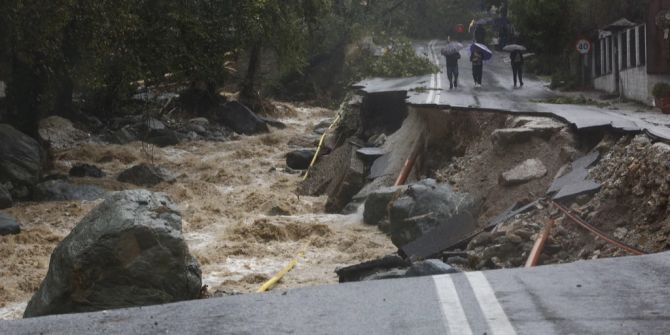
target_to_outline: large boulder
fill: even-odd
[[[85,132],[75,128],[71,121],[58,116],[52,116],[41,120],[40,119],[38,132],[41,139],[49,144],[50,149],[60,150],[72,148],[82,141],[87,140],[90,136]]]
[[[0,213],[0,236],[8,235],[13,234],[19,234],[21,230],[18,222],[12,217],[1,212]]]
[[[190,253],[182,235],[181,217],[175,205],[166,195],[142,190],[134,190],[114,193],[86,216],[56,248],[52,254],[47,275],[25,310],[24,317],[33,317],[46,315],[87,312],[167,303],[198,298],[201,287],[201,273],[198,263]]]
[[[20,190],[30,187],[38,182],[42,171],[42,151],[37,141],[6,124],[0,124],[0,182],[11,182],[13,186],[12,191],[14,196]]]
[[[269,128],[265,122],[246,106],[236,101],[231,101],[221,106],[217,111],[217,116],[224,124],[240,134],[251,135],[259,133],[265,133],[269,132]]]
[[[5,209],[13,206],[13,199],[8,189],[2,184],[0,184],[0,209]]]
[[[392,202],[389,212],[391,242],[399,248],[427,233],[442,223],[448,222],[454,217],[465,214],[473,218],[478,217],[479,207],[478,202],[470,194],[454,192],[448,184],[438,184],[435,180],[425,179],[409,186],[400,196]],[[468,224],[475,224],[471,221],[464,221]]]
[[[106,191],[98,186],[88,185],[73,184],[65,180],[58,180],[51,180],[38,184],[33,191],[33,199],[36,201],[76,201],[85,200],[90,201],[103,198],[106,195]]]
[[[161,167],[142,163],[120,173],[116,180],[140,186],[154,186],[162,182],[170,182],[176,180],[172,173]]]
[[[547,173],[547,169],[541,161],[537,159],[529,159],[509,170],[502,173],[499,179],[499,184],[507,186],[516,185],[526,183],[532,180],[544,177]]]

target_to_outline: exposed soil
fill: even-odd
[[[98,184],[110,190],[121,190],[135,187],[113,180],[120,171],[141,162],[154,162],[177,174],[177,182],[159,184],[151,190],[167,193],[180,207],[183,217],[183,230],[191,251],[201,264],[204,285],[208,285],[209,292],[242,293],[252,292],[300,252],[305,251],[297,266],[277,286],[277,290],[338,282],[333,269],[382,256],[395,251],[391,241],[374,227],[364,226],[360,213],[346,216],[323,214],[325,197],[298,197],[295,192],[301,176],[285,171],[285,153],[291,149],[288,144],[293,138],[308,136],[316,124],[325,117],[334,117],[334,111],[320,108],[295,107],[288,104],[278,104],[278,115],[287,125],[287,129],[273,129],[269,135],[241,136],[229,142],[187,142],[174,147],[156,148],[137,143],[125,145],[86,144],[72,150],[56,153],[56,171],[64,174],[76,163],[95,164],[109,175],[102,180],[79,179],[75,182]],[[25,203],[7,211],[22,223],[23,232],[19,235],[0,238],[0,278],[0,319],[20,318],[25,304],[38,287],[47,270],[51,252],[85,214],[96,206],[95,202]]]

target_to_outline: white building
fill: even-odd
[[[637,24],[624,19],[619,20],[599,30],[597,39],[594,43],[592,54],[590,54],[593,83],[594,88],[629,99],[638,101],[652,106],[654,102],[652,91],[655,84],[661,82],[670,83],[670,40],[665,27],[663,23],[658,23],[657,16],[662,15],[664,11],[660,10],[647,23]]]

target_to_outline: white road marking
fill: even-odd
[[[446,319],[446,323],[450,334],[455,335],[472,335],[473,333],[471,328],[465,315],[465,313],[451,276],[447,275],[433,277],[442,312]]]
[[[430,85],[428,89],[429,91],[428,96],[426,100],[426,104],[430,104],[434,98],[434,88],[436,84],[436,78],[435,74],[431,74],[431,80]],[[436,41],[434,40],[429,42],[428,49],[428,55],[429,59],[433,64],[434,62],[433,46]]]
[[[437,93],[434,99],[434,104],[438,104],[440,103],[442,88],[442,80],[441,71],[440,59],[440,55],[442,55],[438,52],[434,52],[435,58],[435,63],[439,69],[437,73],[435,73],[437,80]]]
[[[515,331],[502,307],[498,301],[490,284],[482,272],[470,272],[465,274],[472,288],[483,314],[489,325],[489,329],[491,329],[494,334],[511,335],[516,335],[516,331]]]

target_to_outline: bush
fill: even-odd
[[[655,98],[659,98],[666,97],[670,96],[670,84],[662,82],[654,85],[654,87],[652,93]]]
[[[368,77],[385,77],[390,78],[420,76],[438,72],[439,68],[424,57],[417,55],[413,46],[407,39],[401,38],[390,38],[387,48],[385,47],[381,56],[375,56],[372,50],[363,50],[361,55],[350,61],[350,64],[353,69],[353,79],[356,80]]]

